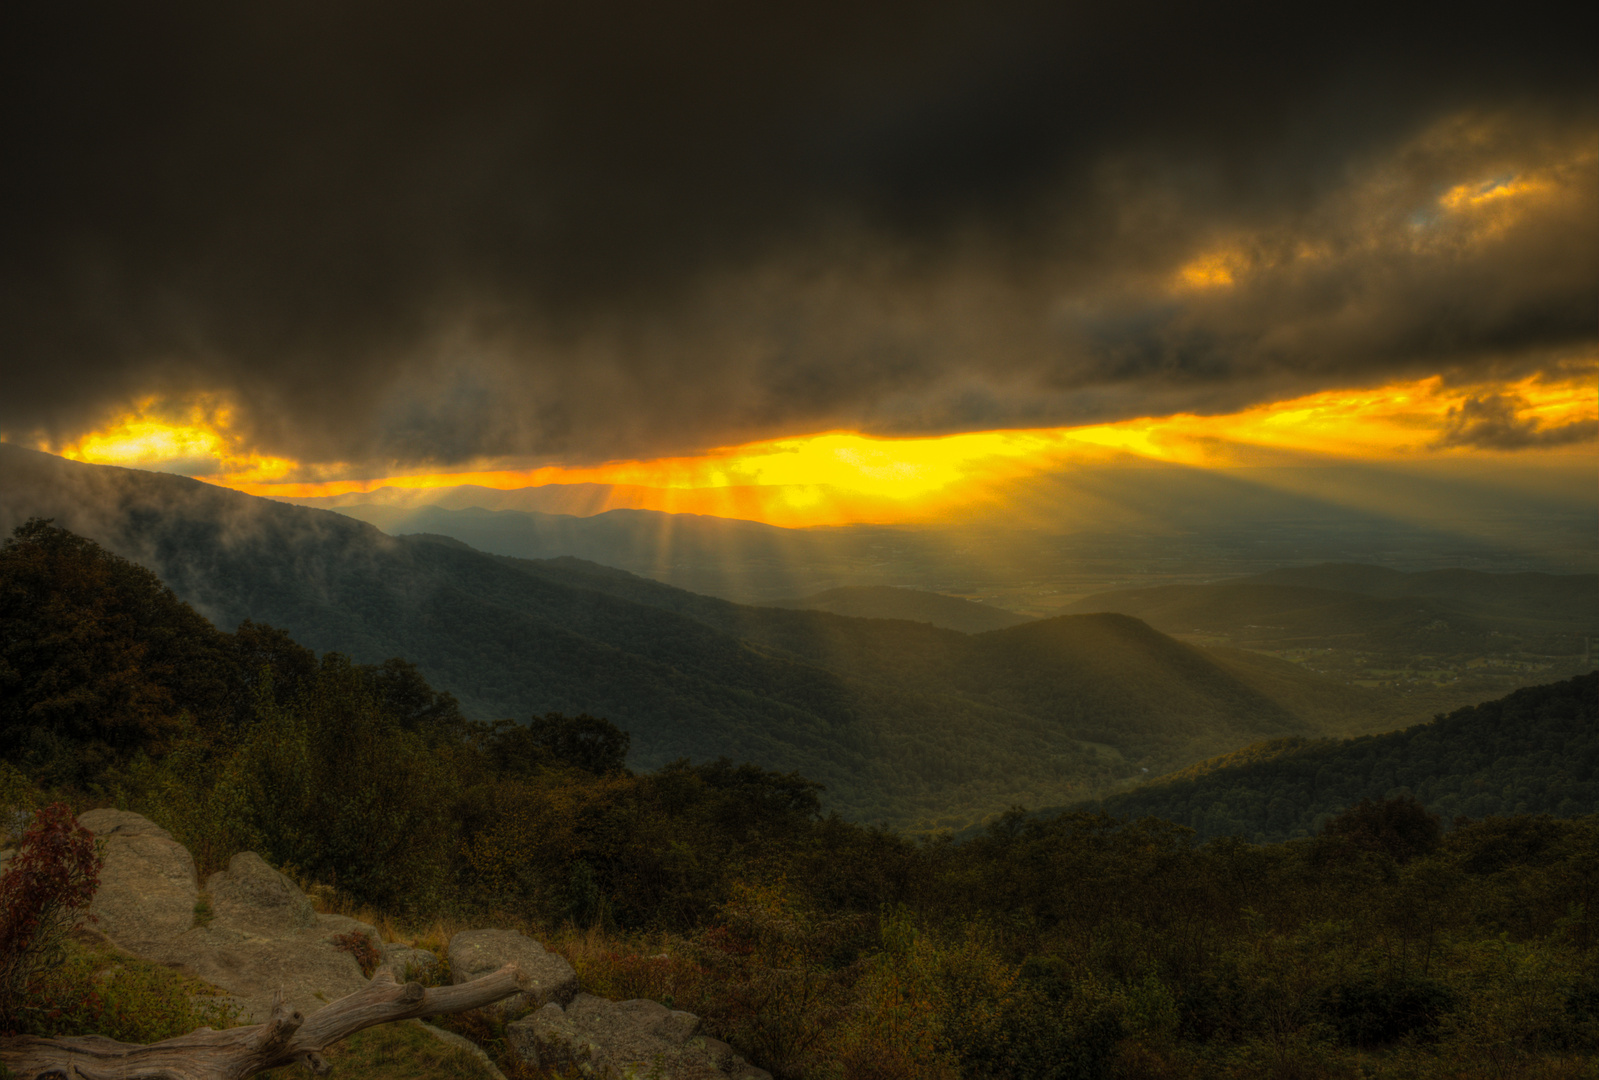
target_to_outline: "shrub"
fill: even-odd
[[[102,861],[91,833],[77,822],[66,804],[54,803],[40,810],[25,832],[17,852],[0,877],[0,1030],[14,1030],[43,973],[60,964],[67,933],[80,921],[97,888]]]
[[[382,955],[368,934],[358,931],[351,931],[345,934],[333,936],[332,943],[336,949],[350,954],[357,962],[366,978],[370,979],[375,971]]]
[[[38,801],[36,791],[25,775],[8,761],[0,760],[0,847],[10,846],[18,840]]]
[[[527,730],[530,741],[556,760],[598,776],[616,773],[623,770],[630,743],[630,736],[605,719],[593,717],[585,713],[573,718],[554,712],[533,720]]]

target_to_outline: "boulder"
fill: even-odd
[[[282,991],[285,1002],[308,1016],[326,1004],[366,986],[367,981],[354,957],[334,947],[316,927],[273,937],[254,936],[215,925],[191,930],[174,938],[143,944],[139,951],[143,957],[179,968],[218,987],[236,999],[242,1023],[263,1022],[270,1016],[275,992]]]
[[[94,927],[117,944],[135,951],[140,943],[168,938],[188,931],[194,923],[197,894],[195,863],[187,850],[166,831],[140,815],[113,809],[98,809],[81,814],[77,820],[103,843],[104,862],[98,890],[90,908]]]
[[[309,899],[295,884],[253,852],[243,852],[233,856],[226,870],[211,875],[206,882],[215,927],[237,930],[247,935],[271,937],[313,928],[318,924],[316,914]]]
[[[516,963],[532,981],[532,989],[489,1007],[500,1015],[512,1015],[527,1008],[536,1008],[548,1002],[564,1003],[572,1000],[578,989],[575,971],[563,957],[548,951],[537,941],[513,930],[482,929],[461,932],[452,936],[447,951],[452,983],[460,984],[494,972],[508,963]]]
[[[506,1026],[506,1040],[513,1054],[528,1067],[566,1074],[572,1072],[599,1080],[756,1080],[772,1080],[768,1073],[749,1064],[725,1043],[700,1034],[700,1019],[690,1013],[669,1009],[657,1002],[641,999],[619,1002],[579,993],[566,1008],[551,1001],[530,1016]]]
[[[282,990],[288,1003],[309,1015],[324,1004],[362,988],[367,983],[355,958],[334,946],[333,937],[354,932],[369,935],[376,946],[380,940],[374,928],[347,916],[318,915],[301,889],[254,853],[240,853],[206,882],[213,917],[205,927],[194,926],[197,895],[193,858],[165,831],[137,813],[106,809],[87,812],[78,818],[105,845],[101,884],[89,911],[98,919],[90,925],[112,942],[143,957],[180,968],[231,994],[245,1022],[263,1022],[270,1014],[274,992]]]

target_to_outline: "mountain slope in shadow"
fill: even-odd
[[[604,715],[633,734],[634,764],[649,768],[680,756],[700,760],[724,756],[802,773],[827,785],[829,805],[852,817],[906,824],[958,824],[1016,803],[1046,804],[1084,797],[1126,776],[1163,772],[1259,739],[1322,730],[1250,682],[1249,674],[1120,615],[1068,616],[973,636],[912,622],[740,606],[569,558],[544,562],[490,556],[457,542],[387,536],[375,528],[331,512],[291,506],[163,474],[85,465],[0,444],[0,527],[44,516],[156,571],[181,596],[226,629],[248,618],[282,627],[311,648],[344,651],[363,663],[404,655],[478,718],[525,717],[550,711]]]
[[[885,586],[845,586],[798,598],[770,601],[760,606],[820,611],[861,618],[894,619],[926,623],[967,633],[979,633],[1008,627],[1031,621],[1028,617],[960,598],[924,590]]]
[[[1599,671],[1555,684],[1521,689],[1503,698],[1459,710],[1405,730],[1348,740],[1277,740],[1198,764],[1167,778],[1106,799],[1092,806],[1122,817],[1154,816],[1193,827],[1203,839],[1238,834],[1259,842],[1275,842],[1314,833],[1326,819],[1365,799],[1381,799],[1408,792],[1447,821],[1455,817],[1545,813],[1568,816],[1599,812]]]

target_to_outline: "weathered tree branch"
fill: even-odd
[[[21,1080],[239,1080],[273,1068],[299,1063],[320,1075],[329,1069],[320,1052],[359,1030],[393,1021],[462,1012],[489,1004],[530,988],[530,980],[512,963],[496,972],[462,985],[427,989],[416,983],[398,984],[389,973],[380,973],[367,987],[327,1005],[307,1018],[279,1001],[265,1024],[214,1031],[207,1028],[150,1045],[123,1043],[98,1035],[54,1039],[22,1037],[0,1039],[0,1060]]]

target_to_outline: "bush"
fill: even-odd
[[[36,1007],[25,1003],[37,999],[37,986],[44,974],[61,963],[67,933],[80,921],[97,888],[102,861],[91,833],[77,822],[66,804],[54,803],[39,811],[25,832],[17,852],[0,877],[0,1031],[14,1031],[23,1015]]]
[[[1347,852],[1357,851],[1382,854],[1401,864],[1436,851],[1442,841],[1441,819],[1428,811],[1412,796],[1402,795],[1392,799],[1374,800],[1366,799],[1327,822],[1321,835],[1324,853],[1335,859]]]
[[[38,802],[38,796],[36,790],[25,775],[8,761],[0,760],[0,848],[9,847],[18,841]]]
[[[597,776],[622,772],[630,745],[630,736],[605,719],[593,717],[585,713],[573,718],[552,712],[533,720],[527,730],[532,742],[558,761],[578,768]]]
[[[357,961],[365,977],[370,979],[375,971],[381,958],[381,953],[368,934],[360,931],[351,931],[345,934],[333,936],[332,941],[335,949],[348,953]]]

